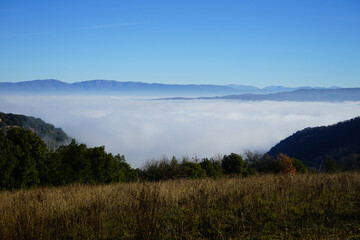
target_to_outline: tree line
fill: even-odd
[[[76,183],[84,183],[95,184],[136,181],[155,181],[184,178],[203,178],[207,177],[216,178],[227,176],[247,176],[258,173],[289,174],[304,173],[308,170],[301,161],[283,154],[279,154],[274,158],[269,155],[248,151],[241,155],[234,153],[221,157],[205,158],[201,159],[184,157],[179,160],[175,157],[169,158],[165,156],[159,159],[146,162],[141,169],[133,169],[126,161],[123,155],[114,155],[106,152],[104,146],[90,148],[73,140],[70,144],[61,146],[56,149],[49,149],[41,138],[29,130],[21,128],[14,128],[4,132],[0,131],[0,189],[9,189],[28,188],[40,186],[58,186]],[[333,164],[328,162],[329,168],[334,169]]]
[[[220,157],[198,159],[198,158],[189,159],[188,157],[184,157],[180,160],[173,156],[170,160],[167,156],[164,156],[158,160],[153,160],[146,162],[142,169],[139,173],[141,174],[141,179],[152,181],[164,180],[182,178],[205,178],[203,177],[220,178],[226,176],[241,176],[245,177],[257,173],[272,173],[277,174],[282,173],[286,174],[303,173],[307,171],[305,166],[299,159],[291,158],[284,154],[279,154],[276,158],[255,152],[248,151],[241,155],[234,153]]]
[[[8,189],[29,188],[39,186],[57,186],[75,183],[89,183],[93,184],[104,183],[123,182],[135,180],[137,175],[136,173],[125,160],[124,156],[118,155],[114,156],[110,153],[106,153],[103,146],[99,147],[89,148],[84,144],[79,144],[73,139],[69,145],[60,146],[55,150],[49,149],[41,138],[29,130],[21,128],[13,128],[5,133],[0,130],[0,189]]]

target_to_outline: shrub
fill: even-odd
[[[231,153],[231,154],[227,156],[225,155],[223,158],[222,163],[222,167],[225,173],[225,174],[236,175],[240,175],[245,176],[249,175],[249,167],[248,163],[245,162],[240,155],[233,153]]]
[[[292,174],[296,173],[296,169],[294,165],[295,161],[294,158],[290,158],[290,157],[282,153],[280,153],[277,157],[277,159],[279,162],[280,171],[285,174]]]

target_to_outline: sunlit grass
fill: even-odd
[[[360,238],[360,173],[340,173],[333,174],[266,175],[243,178],[236,178],[189,180],[182,180],[146,183],[132,183],[94,186],[86,185],[78,185],[56,188],[42,188],[0,193],[0,239],[203,239],[356,239]]]

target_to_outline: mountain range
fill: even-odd
[[[339,88],[337,89],[300,89],[292,91],[281,92],[268,94],[249,94],[229,95],[217,97],[200,97],[195,99],[223,99],[232,100],[255,101],[298,101],[305,102],[303,101],[320,102],[332,102],[355,101],[360,101],[360,88]]]
[[[24,95],[39,94],[105,94],[115,94],[141,96],[179,96],[183,97],[192,96],[219,96],[228,95],[235,96],[235,94],[270,94],[282,92],[287,92],[302,89],[314,89],[318,90],[325,89],[339,89],[338,87],[324,88],[300,87],[296,88],[292,88],[280,86],[272,86],[261,88],[245,85],[237,85],[233,84],[227,85],[195,84],[170,84],[154,83],[132,82],[124,82],[109,80],[94,80],[70,83],[68,83],[53,79],[48,79],[44,80],[37,80],[18,82],[0,82],[0,94],[20,94]]]

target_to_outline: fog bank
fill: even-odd
[[[1,96],[0,101],[0,112],[23,114],[41,118],[45,121],[63,129],[69,135],[81,143],[85,143],[90,147],[104,145],[108,152],[124,154],[127,161],[134,167],[140,167],[146,160],[163,155],[210,157],[218,154],[241,153],[245,150],[257,150],[265,153],[277,142],[295,132],[304,128],[331,124],[355,117],[360,115],[360,102],[335,103],[313,102],[274,102],[270,101],[256,102],[250,102],[215,100],[167,101],[140,100],[115,97],[74,96]]]

